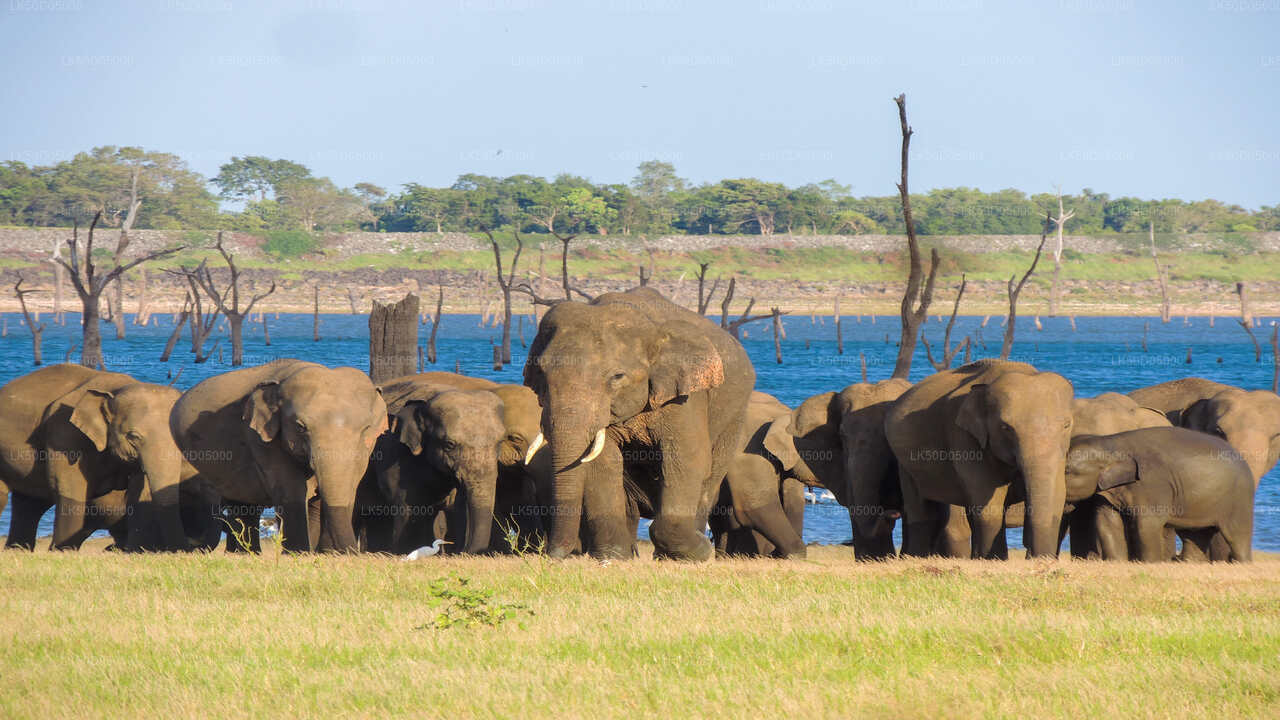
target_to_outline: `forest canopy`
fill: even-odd
[[[830,180],[793,187],[753,178],[736,178],[694,185],[679,177],[672,163],[643,161],[630,183],[602,184],[567,173],[550,179],[529,175],[498,177],[464,173],[449,187],[433,187],[407,181],[397,193],[364,181],[346,189],[293,161],[256,156],[232,157],[212,179],[191,170],[179,156],[132,147],[104,146],[51,165],[29,165],[16,161],[0,162],[0,224],[15,226],[68,226],[102,212],[104,224],[117,225],[123,220],[135,173],[142,205],[134,227],[155,229],[230,230],[250,232],[297,231],[473,232],[486,228],[517,228],[525,232],[576,232],[600,235],[673,234],[900,234],[904,232],[898,195],[854,197],[849,187]],[[1280,231],[1280,204],[1253,210],[1211,199],[1194,201],[1116,197],[1089,188],[1061,197],[1065,207],[1075,213],[1067,228],[1072,235],[1140,232],[1152,221],[1159,233]],[[991,192],[957,186],[911,196],[918,232],[923,235],[1039,234],[1046,211],[1057,212],[1057,193],[1028,194],[1015,188]]]

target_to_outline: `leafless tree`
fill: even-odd
[[[720,277],[716,277],[710,289],[706,290],[705,282],[710,262],[699,262],[698,281],[698,290],[697,311],[700,316],[705,316],[715,293],[721,281]]]
[[[100,301],[102,293],[111,282],[116,281],[127,271],[148,261],[169,256],[181,250],[182,246],[149,253],[135,260],[122,264],[123,252],[128,243],[127,233],[122,233],[119,244],[116,249],[114,267],[104,274],[99,273],[92,259],[93,235],[102,214],[100,210],[91,221],[82,262],[78,242],[78,223],[73,229],[73,237],[68,241],[70,252],[70,263],[57,257],[56,262],[68,270],[74,287],[81,301],[83,322],[81,350],[81,365],[100,369],[104,367],[101,345],[100,323]]]
[[[1056,224],[1057,236],[1053,254],[1054,262],[1054,272],[1052,282],[1049,313],[1050,317],[1056,317],[1058,309],[1060,293],[1060,280],[1061,262],[1064,246],[1064,226],[1074,215],[1074,210],[1064,211],[1061,189],[1057,188],[1058,215],[1051,220]]]
[[[524,248],[523,241],[518,229],[513,226],[513,230],[516,246],[510,265],[505,275],[503,267],[502,255],[497,241],[487,228],[481,229],[489,239],[494,255],[497,281],[502,294],[503,304],[503,325],[501,339],[501,362],[505,364],[511,363],[511,323],[513,314],[512,309],[512,293],[518,268],[519,261]]]
[[[741,341],[740,331],[743,326],[749,323],[772,318],[772,313],[753,315],[750,314],[755,302],[754,296],[749,301],[745,309],[740,317],[728,323],[726,330],[736,339]]]
[[[1009,303],[1009,309],[1000,356],[1001,360],[1007,360],[1010,354],[1014,340],[1017,312],[1016,308],[1019,295],[1028,279],[1033,273],[1037,265],[1047,238],[1048,229],[1051,218],[1046,214],[1042,236],[1031,265],[1015,286],[1014,281],[1015,276],[1011,276],[1007,284],[1007,288]]]
[[[232,348],[232,366],[237,367],[243,365],[243,322],[257,303],[273,293],[276,288],[274,280],[266,292],[250,296],[248,304],[242,309],[240,305],[240,271],[235,263],[234,256],[227,251],[223,244],[223,233],[219,231],[215,246],[228,266],[230,278],[226,288],[219,292],[206,262],[202,262],[191,276],[195,282],[208,296],[214,303],[216,311],[226,317],[229,325]]]
[[[438,289],[438,294],[435,313],[432,323],[431,331],[429,336],[427,350],[427,359],[429,363],[435,364],[437,360],[436,345],[436,339],[441,320],[443,299],[443,284]]]
[[[1236,282],[1236,291],[1239,298],[1241,309],[1241,316],[1238,322],[1248,335],[1253,344],[1255,351],[1255,362],[1261,362],[1261,348],[1257,339],[1252,329],[1254,323],[1254,319],[1248,304],[1247,291],[1244,282]]]
[[[736,276],[732,275],[729,282],[725,295],[721,303],[721,312],[720,327],[727,330],[729,326],[728,316],[729,308],[735,293],[736,285]]]
[[[52,264],[54,273],[54,304],[55,322],[60,325],[65,324],[63,305],[63,293],[65,282],[65,272],[64,267],[61,263],[61,242],[55,238],[52,242],[52,251],[48,260]]]
[[[920,326],[927,317],[927,312],[931,303],[936,275],[940,262],[936,247],[931,250],[930,266],[927,277],[924,272],[910,204],[908,181],[908,163],[910,139],[913,133],[907,121],[905,93],[894,99],[898,107],[902,138],[901,149],[901,179],[898,185],[907,237],[910,266],[908,278],[900,309],[901,325],[901,336],[898,355],[892,377],[908,379]]]
[[[42,334],[45,329],[45,324],[33,319],[32,315],[29,311],[24,297],[37,291],[33,289],[22,289],[23,278],[20,273],[13,290],[19,302],[25,323],[31,332],[33,341],[33,365],[38,366],[42,365]]]
[[[929,362],[938,372],[949,369],[956,355],[962,351],[967,355],[970,342],[970,338],[966,337],[964,341],[952,347],[950,341],[951,336],[961,302],[967,283],[967,276],[962,273],[962,280],[953,306],[953,310],[944,332],[944,341],[941,351],[942,355],[941,359],[935,360],[930,345],[922,330],[920,342],[924,345]]]
[[[180,336],[182,328],[189,318],[192,310],[192,303],[189,291],[185,293],[184,302],[181,312],[175,316],[173,328],[160,358],[161,363],[169,360],[173,350]]]
[[[1154,236],[1154,225],[1153,221],[1149,221],[1149,234],[1151,255],[1156,269],[1157,277],[1162,296],[1161,315],[1162,322],[1167,324],[1170,320],[1170,314],[1171,310],[1167,284],[1168,274],[1167,268],[1162,266],[1159,260],[1157,253]]]

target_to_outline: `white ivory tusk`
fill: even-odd
[[[540,431],[527,450],[523,462],[524,465],[529,465],[535,455],[545,444],[545,439],[542,433]]]
[[[602,427],[595,436],[594,442],[585,456],[581,459],[580,464],[584,465],[592,461],[602,452],[605,441],[605,431]]]

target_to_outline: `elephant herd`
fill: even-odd
[[[289,359],[210,377],[185,392],[71,364],[40,369],[0,387],[0,503],[12,506],[6,546],[33,549],[41,516],[54,507],[53,549],[76,549],[95,530],[108,530],[119,548],[131,550],[213,549],[226,537],[227,551],[258,551],[260,517],[269,506],[283,522],[283,549],[406,553],[439,539],[455,552],[540,551],[557,558],[582,551],[601,558],[633,557],[640,518],[649,518],[655,557],[699,561],[718,555],[803,556],[804,489],[825,486],[848,511],[857,558],[882,559],[896,554],[892,531],[901,519],[903,554],[1006,558],[1005,528],[1021,526],[1029,556],[1054,556],[1068,534],[1072,556],[1153,561],[1181,559],[1249,561],[1256,485],[1280,456],[1280,396],[1191,377],[1122,394],[1077,399],[1069,380],[1023,363],[987,359],[932,375],[914,385],[898,379],[856,384],[808,398],[794,409],[755,389],[755,373],[741,345],[725,331],[646,287],[552,306],[540,322],[519,386],[435,371],[374,385],[363,372]]]

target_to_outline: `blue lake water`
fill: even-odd
[[[1033,317],[1019,318],[1012,358],[1061,374],[1071,380],[1079,397],[1110,391],[1120,392],[1192,374],[1250,389],[1271,388],[1274,365],[1267,345],[1272,318],[1254,330],[1265,347],[1261,363],[1255,361],[1253,345],[1235,318],[1218,318],[1214,328],[1207,318],[1176,319],[1165,325],[1156,318],[1122,317],[1078,317],[1074,332],[1067,318],[1041,318],[1042,330],[1036,330]],[[897,355],[898,317],[847,316],[843,319],[844,355],[837,355],[833,318],[785,317],[782,365],[777,364],[768,322],[750,324],[744,344],[757,370],[757,387],[793,407],[812,394],[839,389],[860,379],[859,354],[865,355],[869,380],[888,378]],[[329,365],[369,366],[367,316],[322,315],[320,342],[312,341],[312,317],[308,314],[267,316],[272,344],[265,347],[260,323],[245,324],[245,364],[257,364],[278,358],[294,357]],[[166,383],[181,370],[174,387],[185,389],[209,376],[230,370],[230,348],[224,325],[208,340],[207,348],[220,340],[224,358],[193,364],[188,334],[184,333],[168,364],[157,360],[172,329],[172,315],[155,315],[155,324],[144,327],[129,325],[126,339],[115,340],[113,327],[103,323],[104,353],[108,369],[128,373],[144,381]],[[457,362],[464,373],[519,384],[525,351],[513,337],[513,363],[500,372],[491,368],[491,341],[500,337],[500,328],[480,327],[478,315],[452,315],[443,317],[437,340],[438,362],[432,369],[453,370]],[[1280,471],[1273,470],[1262,481],[1257,497],[1254,545],[1263,550],[1280,551]],[[8,313],[8,335],[0,340],[0,384],[31,371],[31,339],[18,314]],[[850,538],[848,515],[839,505],[808,505],[804,538],[809,542],[838,543]],[[981,329],[982,317],[960,317],[952,340],[974,336],[974,358],[998,356],[1003,330],[1000,317],[994,317]],[[68,349],[79,342],[79,315],[68,314],[66,326],[59,326],[46,314],[43,346],[46,363],[61,362]],[[920,346],[912,369],[913,382],[933,371]],[[937,354],[945,324],[930,317],[926,332]],[[41,536],[52,533],[52,511],[42,525]],[[1010,530],[1010,546],[1021,547],[1020,531]],[[525,339],[531,341],[534,327],[530,316],[525,321]],[[8,507],[0,518],[0,532],[8,532]],[[1145,325],[1149,326],[1146,352],[1141,348]],[[429,327],[421,327],[420,338],[424,345]],[[1193,362],[1186,363],[1189,348]]]

